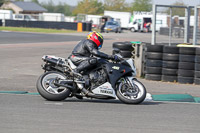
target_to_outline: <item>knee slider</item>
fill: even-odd
[[[97,63],[97,59],[96,58],[92,58],[88,60],[89,64],[93,65]]]

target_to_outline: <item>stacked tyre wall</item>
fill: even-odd
[[[177,80],[178,65],[179,61],[179,49],[178,47],[164,46],[163,47],[163,58],[162,56],[163,63],[162,72],[162,76],[161,80],[165,82],[176,82]]]
[[[158,81],[171,82],[175,82],[189,84],[200,84],[200,48],[188,47],[165,46],[163,45],[148,45],[146,46],[145,55],[145,79],[150,80]]]
[[[195,54],[196,48],[180,47],[179,50],[179,61],[178,78],[178,82],[181,83],[186,83],[193,84],[194,80],[194,70],[195,62],[194,64],[195,58]]]
[[[145,74],[146,72],[145,77],[146,79],[151,80],[159,81],[161,80],[162,70],[162,62],[163,46],[161,45],[147,45],[146,58],[146,69]]]
[[[114,55],[115,54],[119,54],[124,58],[129,58],[133,57],[134,59],[134,55],[135,49],[134,48],[134,44],[133,44],[130,42],[114,42],[113,45],[113,49],[112,54]]]
[[[195,61],[195,73],[194,82],[195,84],[199,84],[200,86],[200,48],[196,48],[196,52]]]

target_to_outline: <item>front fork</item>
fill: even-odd
[[[139,90],[136,86],[135,84],[134,86],[133,80],[138,80],[136,78],[130,77],[125,77],[121,79],[122,84],[128,84],[128,88],[126,88],[127,91],[131,91],[132,94],[134,94],[134,97],[138,97],[137,96],[139,92]]]

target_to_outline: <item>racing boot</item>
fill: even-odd
[[[81,62],[73,72],[76,77],[79,78],[83,78],[84,72],[86,70],[91,67],[91,65],[88,61],[84,61],[82,62]]]

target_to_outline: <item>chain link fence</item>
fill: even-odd
[[[195,38],[193,43],[196,44],[194,43],[199,44],[200,44],[200,7],[196,6],[198,7],[195,8],[196,12],[194,11],[195,12],[194,17],[194,23],[196,20],[196,25],[194,25],[194,28],[196,28],[196,30],[194,30],[194,34],[196,37],[196,41]]]
[[[158,31],[157,29],[159,26],[159,32],[157,32],[155,34],[155,36],[152,36],[152,40],[158,43],[168,43],[169,45],[173,44],[186,43],[192,43],[193,35],[193,30],[195,18],[194,15],[194,7],[190,6],[191,7],[185,6],[171,6],[159,5],[155,5],[155,16],[156,22],[155,21],[156,28],[154,28]],[[163,37],[161,36],[167,36],[162,40],[158,37]]]

